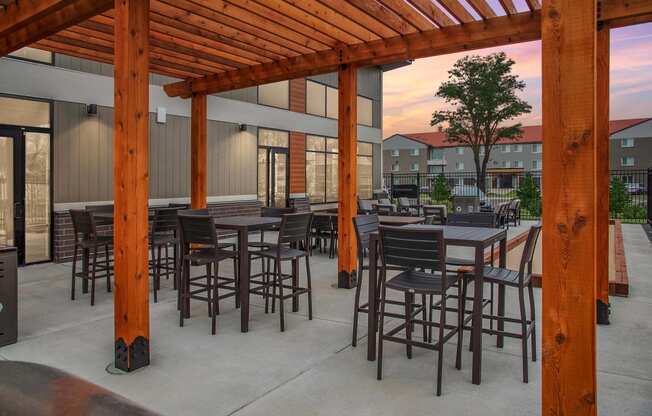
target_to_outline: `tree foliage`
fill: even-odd
[[[531,216],[537,217],[540,215],[541,207],[541,197],[539,188],[531,174],[527,173],[523,179],[517,192],[517,195],[521,202],[521,207],[529,212]]]
[[[474,158],[477,182],[484,192],[486,171],[492,149],[498,142],[514,140],[522,134],[520,123],[507,123],[513,119],[531,111],[531,106],[516,94],[525,88],[525,83],[512,73],[513,62],[504,52],[483,56],[467,56],[457,61],[449,72],[448,80],[441,85],[436,93],[437,97],[441,98],[449,105],[449,109],[433,112],[431,126],[446,124],[447,141],[472,148]],[[480,151],[484,147],[484,154]]]

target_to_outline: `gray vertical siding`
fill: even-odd
[[[208,126],[207,150],[208,156],[207,165],[208,175],[207,192],[209,196],[240,195],[255,195],[257,191],[257,128],[249,126],[247,131],[241,132],[237,124],[209,121]]]
[[[85,104],[54,102],[53,170],[54,202],[60,203],[113,200],[113,109],[108,107],[98,107],[98,115],[87,117]],[[237,124],[209,121],[208,126],[207,160],[208,164],[208,196],[243,195],[256,195],[256,128],[250,126],[246,132],[240,132]],[[152,112],[150,120],[149,161],[149,196],[153,199],[188,197],[190,193],[190,120],[186,117],[168,115],[166,123],[158,124]]]

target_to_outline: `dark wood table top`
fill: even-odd
[[[444,238],[448,244],[458,245],[469,245],[476,243],[490,244],[501,239],[506,238],[507,232],[505,229],[484,227],[467,227],[459,226],[437,225],[415,224],[411,225],[407,225],[406,228],[427,229],[441,229],[444,233]]]
[[[282,219],[274,217],[246,216],[231,216],[227,217],[214,218],[215,227],[223,229],[245,229],[254,230],[266,228],[281,224]]]

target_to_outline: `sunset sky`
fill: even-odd
[[[466,54],[456,54],[416,60],[409,66],[384,73],[384,103],[383,136],[386,138],[395,133],[412,133],[436,130],[430,124],[431,114],[436,109],[445,108],[443,101],[433,97],[442,81],[447,80],[447,72],[452,66],[454,62]],[[646,117],[652,117],[652,23],[611,30],[611,119]],[[472,53],[482,55],[498,51],[503,51],[516,62],[514,70],[527,85],[521,96],[533,106],[532,112],[519,119],[524,125],[541,124],[541,43],[537,41],[497,48],[480,50]]]

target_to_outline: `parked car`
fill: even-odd
[[[630,195],[637,195],[644,194],[646,190],[644,186],[642,184],[638,183],[628,183],[627,185],[626,183],[627,191]]]

